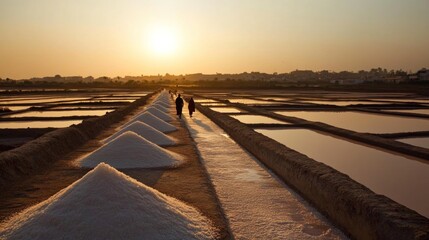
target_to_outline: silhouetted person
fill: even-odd
[[[182,99],[180,94],[179,94],[175,101],[177,114],[179,117],[180,118],[181,118],[182,110],[184,103],[183,99]]]
[[[192,97],[191,97],[190,101],[189,99],[188,108],[190,117],[192,117],[193,112],[195,112],[195,103]]]

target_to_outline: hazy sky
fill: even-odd
[[[429,67],[429,0],[230,0],[182,0],[178,1],[140,0],[0,0],[0,77],[21,78],[52,75],[115,76],[167,73],[174,74],[202,72],[207,73],[235,73],[247,71],[276,72],[288,72],[296,69],[329,70],[356,70],[378,67],[390,69],[418,70],[423,67]]]

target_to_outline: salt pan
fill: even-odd
[[[168,196],[120,172],[106,164],[102,163],[77,181],[46,200],[21,212],[0,225],[0,239],[29,239],[33,240],[58,239],[193,239],[215,239],[217,230],[212,226],[211,222],[196,209],[174,198]]]
[[[103,141],[105,143],[112,141],[114,139],[124,133],[128,131],[130,131],[136,133],[142,137],[143,137],[149,141],[161,146],[168,146],[175,145],[177,141],[173,138],[168,136],[147,124],[139,121],[137,121],[123,128],[122,129]]]
[[[180,155],[162,148],[131,131],[127,131],[119,136],[78,161],[78,165],[82,167],[96,167],[99,163],[104,162],[118,169],[133,168],[150,168],[171,167],[175,167],[183,162],[183,157]]]

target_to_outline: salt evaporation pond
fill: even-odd
[[[158,240],[167,239],[216,239],[218,230],[212,224],[210,220],[205,217],[196,209],[172,197],[166,195],[120,172],[106,164],[102,163],[80,179],[43,202],[27,209],[0,224],[0,239],[19,239],[28,240],[63,239],[150,239]]]
[[[274,102],[261,100],[257,100],[244,98],[235,98],[231,99],[227,99],[232,103],[236,103],[249,104],[255,105],[262,104],[277,104]]]
[[[413,138],[397,139],[397,141],[398,141],[412,145],[420,147],[429,149],[429,137],[420,137],[418,138]]]
[[[429,161],[413,159],[398,155],[393,154],[319,133],[314,131],[303,129],[277,129],[273,130],[257,129],[256,131],[265,135],[283,144],[288,147],[308,156],[313,159],[324,163],[348,175],[356,181],[361,183],[369,188],[376,193],[385,195],[393,200],[414,210],[426,217],[429,217],[429,197],[427,184],[429,183]]]
[[[211,103],[218,102],[218,101],[210,99],[194,99],[194,102],[204,102]]]
[[[247,112],[243,110],[242,110],[232,107],[213,107],[209,109],[211,109],[211,110],[222,113],[236,113]]]
[[[68,127],[74,124],[78,124],[82,122],[82,120],[65,120],[63,121],[18,121],[12,122],[14,121],[6,122],[0,122],[0,128],[16,129],[23,128],[61,128]]]
[[[31,107],[32,106],[4,106],[5,108],[7,108],[13,111],[15,111],[27,109]],[[0,107],[3,107],[3,106],[1,106]]]
[[[288,124],[287,122],[283,122],[269,117],[258,115],[232,115],[230,116],[236,119],[245,124]]]
[[[299,101],[305,103],[310,103],[323,105],[327,105],[344,106],[362,104],[369,105],[384,104],[388,104],[384,102],[380,102],[362,101]]]
[[[383,111],[394,112],[398,112],[409,113],[413,113],[424,114],[429,115],[429,109],[400,109],[396,110],[385,110]]]
[[[341,128],[348,129],[358,132],[377,133],[395,133],[404,132],[425,131],[429,131],[429,120],[416,118],[393,116],[356,112],[345,112],[313,111],[279,111],[275,113],[287,116],[297,117],[311,121],[321,122]]]
[[[113,111],[112,109],[106,110],[108,109],[104,110],[68,110],[48,111],[32,111],[21,113],[10,115],[10,117],[59,117],[78,116],[100,116],[104,115],[109,112]]]
[[[219,103],[215,102],[216,103],[201,103],[202,106],[225,106],[228,104],[223,103]]]
[[[381,99],[375,99],[373,100],[384,101],[392,102],[407,103],[424,103],[429,104],[429,99],[408,99],[392,98],[383,98]]]
[[[63,101],[72,101],[85,100],[89,99],[88,97],[84,98],[66,98],[63,97],[59,98],[47,98],[28,100],[30,99],[11,101],[6,101],[0,102],[0,104],[38,104],[49,103],[53,103]]]

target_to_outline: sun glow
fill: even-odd
[[[149,47],[152,52],[157,55],[172,55],[177,49],[177,34],[173,31],[169,29],[165,28],[157,28],[152,30],[149,34]]]

